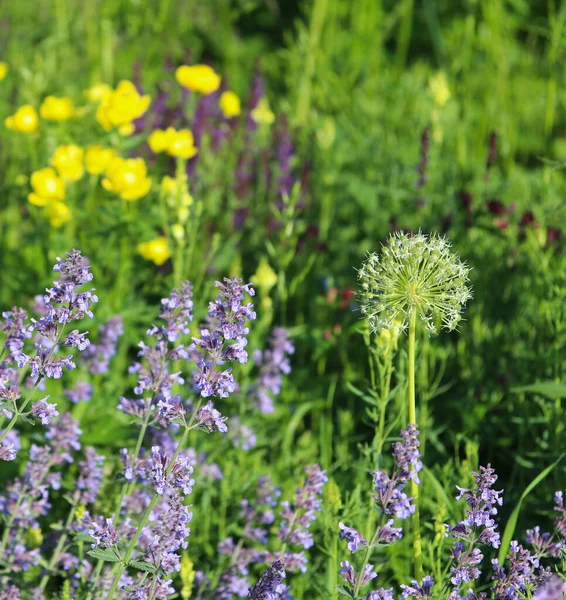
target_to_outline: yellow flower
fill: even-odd
[[[251,278],[252,281],[256,287],[260,289],[264,294],[268,294],[272,287],[276,284],[278,279],[277,275],[271,267],[267,259],[263,255],[255,273]]]
[[[26,133],[33,133],[37,131],[39,119],[36,110],[30,105],[23,105],[12,115],[5,119],[5,126],[10,130]]]
[[[147,170],[145,162],[142,158],[129,159],[115,158],[110,164],[106,172],[107,177],[102,180],[102,185],[105,189],[118,195],[124,200],[132,201],[137,200],[146,195],[149,191],[151,187],[151,181],[147,176]]]
[[[46,209],[47,215],[49,219],[50,223],[53,227],[59,227],[68,221],[72,218],[72,214],[70,209],[65,203],[58,201],[54,201],[49,204]]]
[[[47,96],[40,107],[40,115],[43,119],[55,121],[65,121],[71,119],[74,115],[75,109],[72,100],[67,97],[63,97],[59,98],[54,96]]]
[[[187,600],[191,597],[193,585],[196,573],[193,563],[186,553],[182,555],[181,561],[180,578],[182,583],[181,596],[182,600]]]
[[[451,96],[451,94],[445,74],[440,72],[429,79],[429,87],[435,103],[440,107],[444,106]]]
[[[168,241],[165,237],[161,236],[150,241],[142,243],[138,245],[138,250],[144,259],[152,261],[159,266],[165,263],[170,258],[171,254],[169,247]]]
[[[171,156],[187,159],[191,158],[197,154],[198,150],[194,145],[194,138],[192,132],[186,129],[178,131],[172,128],[166,130],[156,129],[148,138],[148,143],[153,152],[157,153],[166,152]]]
[[[221,77],[208,65],[199,64],[191,66],[184,65],[179,67],[176,71],[176,78],[179,84],[187,89],[207,95],[216,91],[220,85]]]
[[[270,109],[268,100],[265,97],[260,99],[256,107],[251,111],[251,115],[254,121],[259,124],[263,124],[268,125],[272,124],[275,119],[275,115]]]
[[[44,206],[54,201],[64,200],[65,196],[65,185],[63,179],[57,175],[56,171],[52,167],[47,167],[39,170],[32,173],[31,178],[31,184],[33,191],[28,197],[29,202],[37,206]]]
[[[175,131],[173,128],[168,128],[167,130],[157,129],[150,134],[148,138],[148,143],[152,151],[156,153],[166,152]]]
[[[184,130],[175,131],[170,140],[167,150],[168,154],[175,157],[186,159],[190,159],[198,153],[198,149],[194,145],[194,138],[192,132],[187,129],[182,129]]]
[[[43,542],[43,538],[42,529],[34,527],[26,530],[24,535],[27,548],[36,548],[40,546]]]
[[[241,114],[241,103],[239,98],[235,92],[231,91],[226,91],[221,94],[219,101],[219,105],[223,113],[226,118],[232,118]]]
[[[132,121],[142,116],[147,110],[151,101],[150,96],[146,95],[140,95],[133,83],[126,80],[122,80],[115,89],[102,96],[96,115],[97,119],[104,129],[108,131],[116,127],[121,128],[120,133],[123,135],[129,135],[133,130]]]
[[[0,81],[4,79],[8,73],[9,67],[7,63],[0,61]]]
[[[76,145],[63,145],[57,147],[50,161],[51,165],[55,167],[61,176],[66,180],[72,182],[79,180],[84,174],[83,160],[84,150]]]
[[[97,103],[101,101],[103,97],[112,91],[112,87],[107,84],[103,83],[95,84],[83,92],[83,94],[88,101],[92,103]]]
[[[110,148],[105,148],[99,145],[96,145],[87,147],[85,155],[85,166],[88,173],[94,175],[104,173],[112,161],[117,156],[115,150]]]

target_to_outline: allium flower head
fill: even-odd
[[[358,273],[361,284],[361,311],[367,317],[372,328],[376,331],[383,329],[392,330],[397,324],[406,329],[413,309],[424,323],[429,333],[436,333],[439,320],[447,330],[454,330],[461,318],[461,312],[471,295],[471,290],[467,285],[469,268],[454,254],[449,251],[450,245],[445,238],[435,235],[395,233],[383,247],[381,254],[371,253]]]

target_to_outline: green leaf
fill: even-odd
[[[131,560],[128,564],[128,566],[131,566],[137,569],[142,571],[151,573],[155,573],[156,569],[154,565],[147,561]]]
[[[521,507],[524,500],[537,485],[545,479],[560,462],[566,453],[563,453],[557,460],[546,468],[533,479],[523,492],[517,504],[513,510],[506,525],[501,541],[501,545],[498,557],[500,565],[503,565],[505,559],[516,528],[517,523]]]
[[[90,556],[96,559],[108,562],[117,562],[120,560],[115,551],[111,548],[105,549],[100,548],[96,548],[88,552]]]
[[[343,585],[339,585],[336,589],[337,590],[339,594],[346,596],[349,598],[354,598],[350,589]]]
[[[550,399],[557,399],[566,398],[566,384],[551,382],[542,382],[524,386],[518,386],[511,389],[511,391],[518,394],[521,393],[530,393],[542,395]]]
[[[76,533],[74,536],[74,540],[77,541],[87,542],[91,543],[94,541],[92,537],[84,533]]]

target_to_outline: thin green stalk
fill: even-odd
[[[417,424],[415,390],[415,344],[416,322],[416,311],[414,308],[411,313],[409,328],[409,345],[408,352],[409,356],[408,373],[409,395],[409,423]],[[422,579],[422,553],[420,529],[420,520],[418,486],[415,481],[411,479],[411,493],[415,507],[415,511],[412,517],[413,535],[413,551],[415,574],[416,579],[420,583]]]
[[[379,522],[372,537],[370,542],[368,543],[364,554],[364,558],[356,580],[356,583],[354,591],[354,598],[357,600],[362,583],[364,573],[366,566],[369,562],[373,548],[382,525],[383,523]]]
[[[14,415],[4,430],[0,434],[0,443],[1,443],[14,426],[16,423],[19,417],[23,412],[31,400],[37,389],[39,384],[43,377],[43,375],[39,375],[34,386],[27,397],[19,408],[15,410]]]

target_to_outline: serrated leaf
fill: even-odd
[[[127,565],[142,571],[151,573],[155,573],[156,569],[154,565],[146,561],[132,560]]]
[[[90,536],[84,533],[76,533],[74,536],[74,540],[77,541],[88,542],[92,543],[94,539]]]
[[[88,552],[88,555],[98,560],[109,562],[117,562],[120,560],[116,553],[113,549],[108,548],[108,549],[96,548]]]
[[[336,589],[339,594],[346,596],[351,599],[354,598],[350,589],[343,585],[339,585]]]

